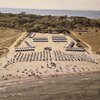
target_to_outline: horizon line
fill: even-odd
[[[20,8],[14,7],[16,8],[10,7],[0,7],[2,9],[29,9],[33,10],[31,9],[36,10],[56,10],[60,11],[58,10],[67,11],[73,11],[71,10],[76,11],[100,11],[100,10],[84,10],[80,9],[82,10],[76,9],[48,9],[42,8],[44,9],[40,8],[41,9],[35,8]]]

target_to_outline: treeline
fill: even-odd
[[[100,28],[100,20],[98,19],[99,20],[95,19],[90,19],[83,17],[75,17],[59,16],[55,16],[47,15],[49,16],[44,16],[29,14],[22,13],[18,14],[13,14],[7,13],[9,14],[0,13],[0,27],[10,28],[24,30],[22,31],[27,31],[42,32],[50,32],[48,33],[54,32],[61,33],[68,32],[68,30],[72,30],[77,27],[96,27]]]

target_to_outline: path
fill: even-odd
[[[88,47],[88,51],[90,54],[94,54],[92,52],[92,47],[80,38],[73,32],[70,32],[76,37]]]
[[[16,35],[7,39],[0,42],[0,44],[12,39],[18,36],[20,36],[20,34],[19,34],[17,35]]]

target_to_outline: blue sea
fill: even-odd
[[[93,19],[97,18],[96,19],[100,18],[100,11],[91,11],[77,10],[48,10],[40,9],[42,10],[38,9],[27,9],[13,8],[0,8],[0,12],[3,13],[12,13],[17,14],[22,12],[26,12],[26,14],[33,14],[42,15],[46,15],[61,16],[65,16],[66,15],[70,17],[71,16],[77,16],[91,18],[95,18]]]

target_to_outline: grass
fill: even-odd
[[[0,28],[0,42],[2,42],[2,41],[12,37],[21,33],[21,31],[20,30],[12,29],[6,28],[8,29],[4,28]]]
[[[87,43],[92,47],[92,51],[96,53],[96,52],[100,52],[100,29],[96,28],[88,28],[88,32],[75,32],[78,37]]]
[[[4,28],[0,28],[0,56],[3,56],[3,54],[8,52],[8,50],[9,46],[10,46],[15,42],[17,38],[21,35],[22,31],[14,29]]]
[[[75,35],[71,34],[70,36],[76,41],[77,41],[78,44],[84,48],[88,48],[87,45],[86,45],[79,40]]]

